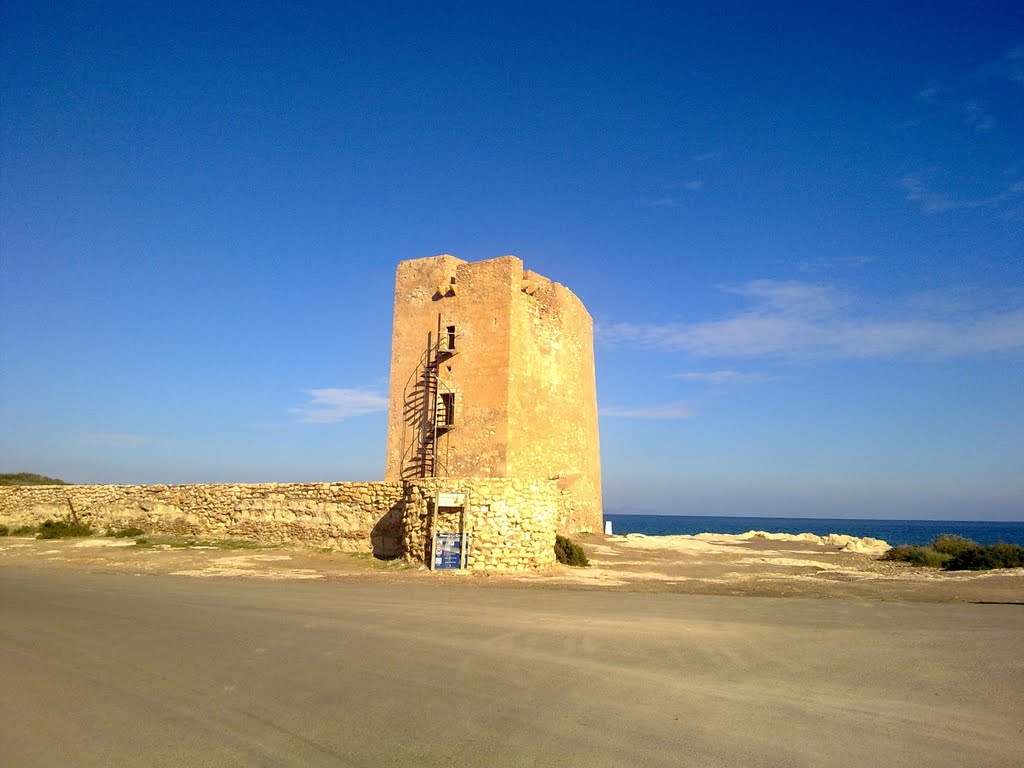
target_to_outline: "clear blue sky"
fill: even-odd
[[[35,471],[85,483],[352,480],[383,476],[393,271],[398,260],[448,252],[471,261],[510,253],[579,294],[595,318],[606,511],[1024,520],[1024,2],[970,3],[742,3],[523,3],[103,4],[4,3],[0,12],[2,194],[0,296],[0,471]]]

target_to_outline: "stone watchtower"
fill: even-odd
[[[392,348],[386,479],[396,481],[430,477],[556,479],[561,490],[558,531],[602,530],[600,470],[592,321],[581,301],[565,287],[523,268],[522,260],[510,255],[471,264],[449,255],[403,261],[397,267]]]

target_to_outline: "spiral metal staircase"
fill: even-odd
[[[440,377],[440,367],[456,354],[454,329],[450,328],[448,334],[442,334],[439,317],[437,335],[428,332],[426,349],[405,388],[403,395],[403,451],[401,475],[403,479],[427,478],[447,475],[448,443],[447,437],[455,425],[454,413],[455,401],[454,390]]]

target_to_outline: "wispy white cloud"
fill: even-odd
[[[682,199],[676,196],[666,195],[659,198],[655,198],[644,203],[645,207],[677,208],[682,206],[684,204]]]
[[[971,70],[949,73],[942,81],[932,80],[916,94],[917,108],[912,120],[903,123],[899,130],[914,143],[906,149],[907,156],[919,156],[933,141],[919,141],[927,125],[938,124],[940,132],[951,141],[971,146],[971,155],[964,155],[956,146],[932,155],[934,165],[950,166],[948,182],[936,189],[934,175],[920,166],[900,180],[906,198],[928,214],[955,210],[992,208],[997,217],[1007,220],[1016,220],[1018,207],[1015,200],[1024,189],[1020,184],[1005,185],[1006,179],[991,171],[1002,162],[1005,155],[1020,154],[1018,115],[1012,108],[1019,100],[1018,84],[1024,83],[1024,44],[1017,44],[1002,54],[990,58]]]
[[[109,432],[101,433],[85,433],[78,436],[79,440],[93,445],[111,447],[123,447],[134,446],[145,443],[154,441],[156,438],[146,435],[129,433]]]
[[[639,407],[621,406],[602,407],[599,412],[601,416],[613,418],[659,420],[681,420],[696,417],[696,411],[693,405],[687,402],[672,402],[670,403]]]
[[[758,279],[741,284],[718,286],[720,290],[754,299],[768,309],[785,316],[804,316],[817,315],[833,311],[848,303],[849,299],[841,292],[829,285],[792,280]]]
[[[994,194],[984,197],[964,199],[955,199],[944,193],[932,189],[921,174],[908,174],[900,179],[900,185],[904,190],[906,200],[918,204],[923,212],[931,214],[959,209],[975,209],[992,207],[1024,195],[1024,181],[1015,181]]]
[[[990,132],[994,127],[996,123],[996,118],[991,114],[984,110],[979,102],[972,99],[964,103],[963,108],[964,118],[965,122],[976,130],[985,133]]]
[[[679,208],[686,205],[686,200],[678,194],[671,193],[684,189],[688,192],[692,193],[700,191],[703,187],[704,183],[702,179],[692,179],[681,184],[675,183],[665,186],[666,191],[659,197],[650,198],[641,202],[641,206],[655,208]]]
[[[385,411],[388,405],[388,399],[381,393],[365,389],[324,388],[308,390],[309,402],[304,405],[289,409],[289,412],[296,415],[300,423],[315,423],[319,424],[340,422],[350,417]]]
[[[764,374],[753,372],[740,372],[732,370],[720,370],[704,372],[686,372],[669,375],[669,378],[688,382],[701,383],[715,386],[754,383],[768,381],[771,377]]]
[[[934,103],[939,93],[940,90],[936,83],[932,83],[918,91],[917,96],[918,100],[929,104]]]
[[[862,267],[875,261],[875,257],[866,255],[843,257],[824,257],[804,260],[795,264],[796,268],[802,272],[832,272],[842,269],[854,269]]]
[[[1024,349],[1024,305],[994,308],[932,305],[925,307],[903,300],[886,307],[873,306],[828,286],[793,281],[758,280],[738,286],[726,286],[725,290],[750,298],[751,307],[727,317],[692,323],[615,323],[597,326],[598,338],[605,343],[671,350],[706,358],[837,359],[861,359],[902,357],[927,358],[967,357],[1004,352],[1018,352]]]
[[[1008,79],[1014,82],[1024,84],[1024,42],[1008,50],[1005,59],[1007,63],[1005,70]]]
[[[917,91],[916,97],[919,102],[930,105],[947,106],[959,105],[961,100],[972,96],[978,90],[998,86],[1006,81],[1018,81],[1024,70],[1024,43],[1020,43],[1008,49],[1005,54],[988,59],[972,70],[964,71],[947,78],[941,83],[935,79],[930,80],[926,86]]]
[[[956,207],[955,203],[945,194],[931,190],[919,174],[907,174],[899,181],[905,192],[905,199],[918,204],[925,213],[932,213],[949,210]]]
[[[691,156],[692,166],[685,172],[689,178],[685,180],[679,177],[661,180],[656,196],[652,196],[641,201],[640,205],[645,207],[664,208],[680,208],[687,205],[687,196],[682,192],[695,193],[703,189],[705,182],[702,176],[711,170],[706,164],[721,157],[722,153],[718,151],[710,151],[695,154]],[[694,166],[705,166],[699,168]]]

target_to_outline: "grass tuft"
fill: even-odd
[[[56,539],[74,537],[87,537],[93,535],[94,532],[92,528],[85,524],[63,520],[47,520],[42,523],[36,536],[37,539]]]
[[[244,550],[268,548],[275,545],[266,545],[256,541],[240,539],[224,539],[206,540],[193,537],[161,536],[138,537],[133,546],[140,548],[151,548],[162,547],[174,549],[205,548],[210,548],[226,550]]]
[[[924,567],[941,568],[953,557],[949,554],[938,551],[931,547],[921,547],[912,555],[909,561],[912,565]]]

